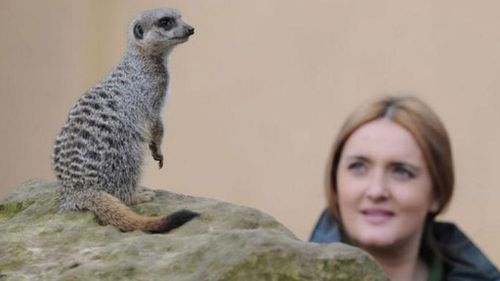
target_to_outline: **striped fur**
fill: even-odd
[[[196,213],[185,211],[174,213],[173,217],[151,218],[138,215],[129,210],[127,206],[152,200],[154,192],[138,188],[145,147],[149,146],[153,158],[163,167],[163,156],[160,148],[163,136],[163,129],[161,114],[169,82],[167,59],[173,47],[186,41],[189,36],[193,34],[194,29],[182,21],[177,11],[170,9],[158,9],[145,12],[132,21],[129,30],[128,46],[125,55],[112,72],[103,80],[80,97],[69,113],[67,120],[56,140],[52,157],[53,167],[58,181],[62,187],[60,205],[62,210],[89,210],[95,213],[98,219],[104,223],[114,225],[123,231],[140,230],[148,232],[165,232],[195,217]]]

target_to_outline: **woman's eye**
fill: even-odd
[[[408,169],[400,165],[396,165],[393,170],[394,174],[400,179],[411,179],[415,177],[415,174]]]
[[[348,170],[352,171],[356,173],[361,173],[365,171],[366,171],[366,165],[362,162],[355,162],[348,165]]]

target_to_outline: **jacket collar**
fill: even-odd
[[[444,257],[444,261],[445,280],[450,281],[500,281],[500,274],[498,270],[479,249],[458,227],[451,223],[441,222],[433,222],[433,231],[435,238]],[[309,239],[311,242],[322,243],[343,242],[345,239],[342,234],[341,228],[327,209],[321,215]]]

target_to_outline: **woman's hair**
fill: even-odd
[[[450,141],[446,130],[439,118],[425,103],[415,97],[407,96],[398,96],[394,97],[388,97],[378,100],[358,109],[349,116],[342,127],[334,144],[331,156],[330,168],[327,180],[329,188],[328,187],[329,206],[332,214],[341,225],[342,223],[338,209],[337,186],[337,171],[342,151],[346,142],[355,130],[372,121],[383,118],[389,119],[410,132],[418,144],[422,152],[430,174],[433,192],[439,203],[439,209],[431,215],[433,217],[443,211],[451,199],[454,187],[454,173]]]

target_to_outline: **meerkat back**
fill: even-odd
[[[52,158],[54,170],[58,181],[62,187],[62,191],[59,202],[62,210],[89,210],[95,213],[101,223],[114,225],[123,231],[140,230],[147,232],[166,232],[185,223],[199,214],[188,210],[182,210],[165,217],[144,217],[130,211],[127,206],[153,200],[154,192],[138,186],[144,155],[144,147],[148,144],[152,157],[159,163],[160,169],[163,165],[163,155],[161,151],[163,132],[161,113],[169,83],[168,56],[176,45],[183,43],[194,33],[194,29],[183,21],[179,13],[172,9],[157,9],[142,13],[133,20],[129,27],[127,49],[122,59],[108,76],[80,97],[69,113],[66,123],[56,139]]]

